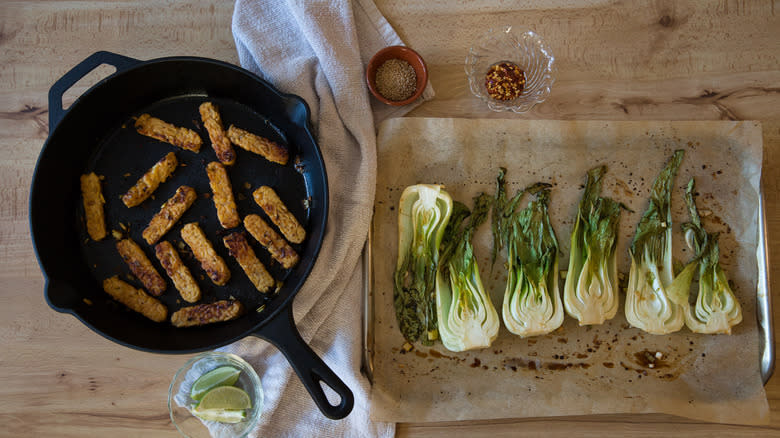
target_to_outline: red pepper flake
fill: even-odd
[[[524,72],[516,64],[509,62],[503,62],[492,65],[486,75],[485,84],[488,94],[493,99],[506,101],[514,99],[518,97],[522,94],[526,80]]]

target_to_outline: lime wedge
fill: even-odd
[[[233,386],[237,381],[241,372],[240,370],[229,366],[222,366],[204,374],[196,380],[192,387],[190,397],[197,401],[201,400],[207,392],[217,387],[224,386]]]
[[[198,411],[194,411],[194,414],[203,420],[214,421],[225,423],[238,423],[244,421],[246,418],[246,411],[243,410],[210,409],[212,410]]]
[[[195,409],[196,412],[219,409],[224,410],[230,410],[251,409],[251,400],[248,394],[242,389],[232,386],[220,386],[208,391],[203,397]]]

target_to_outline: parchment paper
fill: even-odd
[[[538,121],[401,118],[382,123],[378,137],[378,170],[374,225],[374,374],[371,415],[374,420],[405,422],[618,413],[667,413],[708,421],[745,424],[768,423],[768,405],[760,377],[756,305],[757,266],[756,259],[758,203],[762,153],[762,132],[758,122],[668,122]],[[704,225],[710,231],[720,231],[721,262],[743,307],[743,322],[734,328],[732,336],[694,334],[686,328],[672,335],[650,335],[627,325],[624,315],[624,295],[616,318],[600,326],[580,326],[568,314],[562,327],[553,334],[529,338],[514,336],[502,324],[497,341],[488,349],[459,353],[448,352],[438,341],[432,348],[418,344],[407,353],[394,316],[392,276],[397,256],[397,206],[403,188],[416,183],[443,183],[453,198],[472,206],[472,197],[483,191],[494,194],[498,167],[507,167],[508,195],[536,181],[552,183],[550,213],[562,252],[560,267],[567,268],[571,228],[588,169],[605,163],[608,167],[601,194],[623,202],[634,211],[622,213],[617,267],[627,278],[629,266],[628,248],[641,215],[647,207],[650,186],[675,149],[687,150],[672,195],[675,258],[685,263],[692,255],[685,245],[679,225],[689,220],[682,195],[689,178],[695,175]],[[500,314],[506,277],[503,253],[490,271],[491,232],[488,221],[474,238],[482,278]],[[661,352],[662,358],[652,369],[642,356]]]

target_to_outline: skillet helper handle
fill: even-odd
[[[352,392],[340,378],[330,369],[304,341],[295,326],[292,311],[292,305],[288,305],[264,324],[254,335],[268,341],[279,349],[285,356],[323,414],[329,418],[336,420],[346,417],[352,410],[354,403],[354,397]],[[332,405],[325,394],[321,383],[325,384],[342,397],[338,405]]]
[[[98,51],[89,56],[69,71],[53,84],[49,91],[49,132],[51,133],[59,122],[67,112],[63,107],[62,100],[64,93],[71,87],[93,70],[103,64],[108,64],[116,68],[117,72],[121,71],[141,62],[139,60],[110,52],[104,51]]]

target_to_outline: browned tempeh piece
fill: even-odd
[[[182,308],[171,315],[171,324],[177,327],[186,327],[197,326],[236,319],[244,313],[244,307],[240,301],[234,300],[221,300],[208,304],[201,304]]]
[[[273,278],[268,272],[263,264],[257,259],[256,255],[242,232],[234,232],[224,237],[223,241],[232,256],[236,259],[254,286],[261,292],[265,292],[275,283]]]
[[[161,322],[165,320],[167,316],[167,308],[158,300],[150,296],[141,289],[137,289],[131,285],[123,281],[116,276],[104,279],[103,284],[104,291],[129,308],[143,315],[149,319],[156,322]]]
[[[226,135],[218,109],[212,102],[205,102],[200,105],[199,110],[201,118],[208,133],[214,150],[219,161],[226,165],[231,165],[235,163],[236,155],[230,142]]]
[[[142,114],[135,120],[135,128],[140,134],[160,140],[190,151],[198,153],[203,141],[196,132],[187,128],[175,126],[160,119],[153,117],[148,114]]]
[[[220,286],[224,285],[229,281],[231,274],[223,259],[216,253],[211,243],[200,228],[197,223],[189,223],[182,228],[181,233],[182,238],[192,250],[193,254],[199,261],[203,270],[205,271],[214,284]]]
[[[262,186],[254,191],[253,195],[256,202],[265,212],[286,238],[291,242],[296,243],[300,243],[304,240],[306,235],[305,231],[296,218],[292,215],[273,189],[267,186]]]
[[[207,165],[206,169],[213,196],[213,200],[216,208],[219,221],[223,228],[229,229],[239,226],[241,222],[237,209],[232,190],[232,186],[225,167],[220,162],[212,162]]]
[[[165,290],[167,285],[165,281],[156,270],[141,248],[132,239],[126,238],[117,242],[116,246],[119,253],[130,269],[133,274],[139,279],[144,286],[152,295],[157,296],[161,295]]]
[[[228,130],[227,135],[232,143],[248,151],[262,156],[270,161],[284,165],[288,162],[288,152],[287,148],[266,138],[256,135],[244,130],[231,125]]]
[[[193,204],[197,197],[195,190],[188,186],[183,185],[178,188],[175,194],[164,203],[158,213],[151,219],[149,224],[146,229],[142,232],[142,236],[146,242],[150,245],[155,243],[172,228],[175,223],[179,220],[187,209]]]
[[[156,245],[155,250],[156,256],[184,300],[193,303],[198,301],[201,297],[201,291],[186,265],[183,264],[178,253],[173,246],[167,241],[163,241]]]
[[[168,178],[177,166],[178,162],[174,153],[170,152],[161,159],[142,176],[121,198],[123,202],[128,208],[136,206],[140,204],[150,196],[158,187],[163,182]]]
[[[89,174],[81,175],[80,179],[80,183],[85,213],[85,218],[87,231],[91,239],[96,241],[101,240],[107,235],[103,206],[105,200],[102,194],[100,179],[94,172]]]
[[[244,225],[248,232],[262,245],[266,248],[273,258],[279,262],[284,268],[288,269],[297,264],[299,257],[296,251],[258,215],[251,214],[244,217]]]

